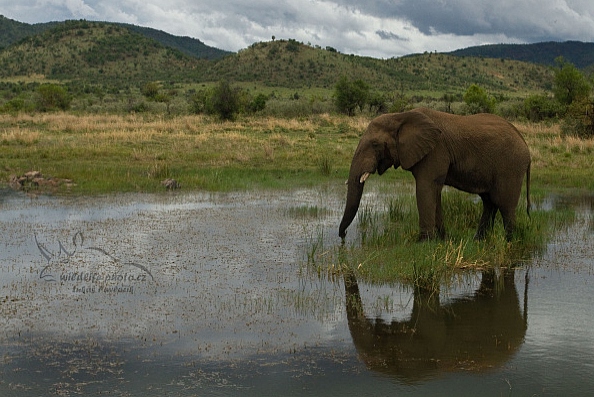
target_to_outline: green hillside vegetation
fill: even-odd
[[[200,79],[214,81],[221,78],[241,82],[256,82],[263,85],[296,88],[320,87],[330,89],[336,84],[341,76],[363,80],[378,91],[417,92],[455,92],[460,93],[465,91],[472,82],[494,91],[512,94],[522,92],[536,92],[550,89],[552,73],[547,67],[530,63],[497,59],[462,58],[449,55],[428,53],[420,55],[385,60],[341,54],[332,49],[323,49],[302,44],[292,40],[277,41],[256,43],[236,55],[227,57],[217,62],[211,67],[205,70]]]
[[[207,46],[198,39],[187,37],[178,37],[156,29],[121,23],[98,22],[102,24],[120,26],[154,40],[167,47],[175,49],[180,51],[187,55],[201,59],[217,59],[230,54],[230,52]],[[53,22],[33,24],[28,24],[12,20],[0,15],[0,49],[7,47],[27,37],[37,35],[67,22]]]
[[[141,81],[166,79],[174,75],[176,79],[186,79],[205,62],[183,54],[179,51],[164,46],[137,33],[133,33],[128,29],[110,24],[97,23],[82,21],[69,21],[38,35],[28,37],[0,52],[0,78],[37,75],[56,80],[84,80],[90,83],[116,81]]]
[[[233,118],[235,113],[258,113],[265,116],[299,117],[336,111],[338,82],[356,85],[364,97],[344,107],[350,115],[360,112],[371,115],[387,111],[399,111],[416,106],[427,106],[460,113],[480,111],[495,112],[509,119],[527,118],[533,121],[562,118],[573,99],[559,106],[553,98],[556,68],[528,62],[500,58],[469,57],[435,53],[427,53],[388,59],[380,59],[343,54],[332,48],[304,44],[292,39],[255,43],[247,48],[217,59],[201,59],[187,54],[205,49],[199,41],[170,35],[152,29],[120,24],[80,20],[55,23],[41,33],[25,37],[0,51],[0,112],[70,110],[76,112],[106,113],[155,112],[171,115],[209,112],[216,108],[213,96],[218,85],[225,82],[237,109],[227,112],[225,118]],[[0,23],[20,32],[32,26],[1,18]],[[577,114],[591,105],[582,101],[574,107]],[[580,83],[588,91],[592,85],[585,81]],[[161,42],[169,42],[177,47],[166,46]],[[186,53],[178,50],[186,45]],[[470,99],[476,106],[467,106]],[[576,87],[567,86],[571,93]]]
[[[194,38],[175,36],[159,30],[128,24],[117,24],[140,34],[148,38],[153,39],[163,45],[180,51],[189,56],[190,56],[202,59],[218,59],[233,53],[227,51],[221,50],[213,47],[209,47],[199,40]]]
[[[442,96],[444,92],[463,93],[472,82],[496,93],[501,92],[511,96],[527,92],[539,92],[550,88],[551,72],[548,68],[530,63],[497,59],[464,58],[434,53],[385,60],[342,54],[331,48],[324,49],[305,45],[294,40],[284,40],[256,43],[244,50],[215,61],[199,60],[138,33],[123,25],[82,21],[67,21],[40,34],[27,37],[0,52],[0,79],[17,78],[27,76],[41,76],[49,80],[68,81],[77,80],[92,84],[99,83],[103,85],[140,84],[150,81],[173,81],[181,83],[217,82],[221,80],[254,84],[265,87],[281,87],[293,89],[320,89],[331,90],[341,77],[362,79],[376,91],[408,93],[418,95]]]
[[[6,47],[26,37],[41,33],[60,23],[56,22],[42,24],[28,24],[12,20],[1,15],[0,16],[0,49]]]
[[[529,44],[495,44],[471,47],[454,51],[449,53],[456,56],[511,59],[551,66],[555,66],[555,59],[560,56],[573,64],[580,69],[585,69],[594,66],[594,43],[587,43],[575,41],[569,41],[565,42],[548,42]]]

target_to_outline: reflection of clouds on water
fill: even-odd
[[[292,196],[263,193],[199,194],[142,196],[118,195],[111,199],[102,197],[84,200],[80,198],[59,198],[30,202],[16,196],[8,200],[2,214],[4,227],[27,226],[18,231],[30,239],[29,244],[1,254],[9,263],[26,254],[27,266],[41,270],[45,264],[53,263],[42,276],[49,275],[55,278],[76,264],[78,273],[93,274],[103,271],[114,271],[116,265],[142,264],[155,278],[151,288],[135,288],[133,294],[99,294],[92,282],[85,283],[85,289],[69,285],[70,280],[55,280],[56,285],[39,289],[30,304],[40,306],[27,331],[41,337],[51,331],[65,337],[88,333],[115,338],[136,338],[141,336],[172,348],[204,353],[205,345],[212,356],[231,350],[236,354],[267,349],[272,351],[285,349],[287,345],[302,346],[314,335],[320,339],[327,324],[325,315],[313,323],[305,316],[294,316],[293,303],[283,299],[284,290],[299,287],[297,244],[305,220],[288,218],[278,207],[295,201]],[[39,280],[39,274],[24,275],[1,281],[17,295]],[[76,232],[85,237],[78,250],[68,242]],[[311,310],[337,312],[335,300],[329,308],[315,308],[316,302],[308,301]],[[311,194],[319,205],[324,200],[320,195]],[[271,333],[276,335],[270,345],[265,340]],[[35,230],[42,242],[36,241],[30,230]],[[287,317],[280,325],[277,319]],[[89,246],[102,248],[89,251]]]
[[[579,387],[581,380],[591,377],[594,366],[594,330],[592,318],[592,304],[591,300],[594,269],[594,234],[591,228],[593,199],[573,201],[577,212],[577,221],[555,236],[542,256],[535,261],[531,274],[531,287],[529,300],[538,301],[539,305],[530,305],[530,314],[525,353],[531,360],[530,376],[540,379],[544,389],[549,390],[552,396],[564,394],[568,391],[563,384],[564,379],[573,378]],[[569,202],[565,200],[556,205],[567,206]]]

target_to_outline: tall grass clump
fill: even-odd
[[[500,214],[496,219],[494,228],[484,240],[476,241],[474,237],[482,209],[482,204],[475,196],[456,191],[443,191],[442,202],[447,238],[418,242],[418,216],[414,194],[388,199],[383,210],[378,211],[369,206],[361,208],[358,217],[359,238],[355,243],[337,248],[333,255],[326,255],[323,261],[316,261],[317,266],[336,269],[349,269],[356,272],[359,278],[373,283],[402,282],[426,289],[438,288],[440,283],[450,275],[466,269],[480,270],[502,266],[513,266],[539,254],[546,246],[555,231],[575,218],[572,210],[544,210],[539,204],[543,198],[539,196],[532,197],[534,207],[529,217],[524,206],[519,204],[514,240],[510,242],[506,240]]]

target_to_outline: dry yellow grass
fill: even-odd
[[[533,169],[539,170],[550,170],[554,168],[575,169],[583,170],[593,168],[593,163],[591,157],[594,152],[594,138],[586,139],[582,139],[571,136],[562,136],[559,124],[550,125],[530,123],[521,123],[516,125],[525,138],[530,149],[532,157]]]
[[[86,178],[103,178],[112,190],[122,185],[107,182],[114,174],[123,174],[131,180],[136,175],[158,175],[162,174],[194,180],[194,186],[201,186],[199,174],[212,170],[220,173],[222,169],[240,169],[251,177],[251,170],[275,172],[308,172],[313,176],[321,163],[331,164],[333,176],[343,179],[348,171],[352,154],[369,121],[367,117],[350,118],[333,115],[319,115],[302,119],[248,118],[230,122],[221,122],[199,115],[170,118],[152,115],[77,115],[62,113],[0,115],[0,180],[7,180],[11,174],[18,174],[37,169],[65,178],[80,180]],[[529,123],[516,123],[518,128],[527,141],[533,157],[532,181],[563,186],[594,186],[592,159],[594,151],[594,139],[584,140],[562,136],[559,126]],[[149,182],[142,184],[135,180],[134,184],[145,187]],[[192,188],[192,182],[183,185]]]
[[[190,187],[201,187],[208,178],[199,176],[209,172],[221,175],[222,170],[239,173],[235,178],[244,178],[240,185],[251,184],[249,179],[259,174],[290,172],[306,173],[311,178],[317,171],[321,154],[332,159],[336,169],[345,168],[356,143],[357,136],[346,137],[333,127],[347,122],[352,130],[362,122],[358,119],[348,119],[337,116],[323,115],[308,119],[248,118],[230,122],[220,122],[204,116],[195,115],[171,118],[153,115],[78,115],[63,113],[0,115],[0,159],[7,159],[0,170],[0,179],[8,180],[11,174],[18,175],[33,169],[49,174],[78,181],[85,179],[104,180],[89,190],[118,189],[127,184],[144,190],[155,182],[143,180],[164,176],[185,179],[183,186]],[[237,182],[229,182],[230,188]],[[113,182],[118,178],[125,180]]]

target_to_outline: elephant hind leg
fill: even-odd
[[[497,194],[493,196],[493,201],[501,213],[506,237],[507,241],[511,241],[513,237],[513,233],[516,221],[516,208],[519,201],[522,185],[523,175],[514,180],[512,178],[509,183],[497,190]]]
[[[493,202],[488,194],[481,194],[480,196],[482,200],[483,206],[483,210],[482,214],[477,231],[474,237],[477,240],[481,240],[486,237],[487,231],[492,230],[494,223],[495,218],[498,208]]]
[[[511,209],[504,208],[506,209],[500,209],[502,216],[505,233],[506,239],[509,243],[513,238],[513,233],[515,226],[515,220],[516,216],[515,212],[515,208]]]

